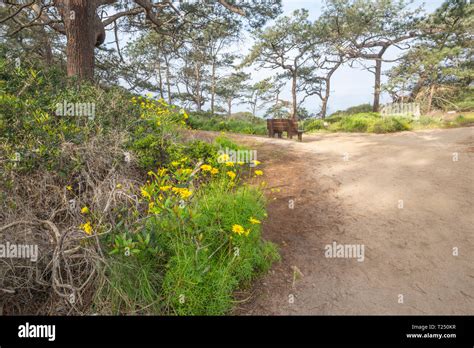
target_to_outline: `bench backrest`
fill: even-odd
[[[280,132],[286,131],[288,132],[289,131],[293,133],[298,132],[298,122],[290,119],[268,119],[267,122],[267,128],[270,130]]]

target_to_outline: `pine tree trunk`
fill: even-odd
[[[158,75],[160,94],[161,99],[165,100],[164,99],[163,82],[163,80],[161,70],[161,63],[159,59],[158,62]]]
[[[327,103],[328,101],[326,97],[323,97],[322,100],[321,115],[321,119],[325,119],[326,118],[327,108]]]
[[[213,60],[212,64],[212,68],[211,87],[211,114],[214,115],[215,111],[215,97],[216,91],[215,93],[216,87],[216,64],[215,60]]]
[[[430,86],[428,99],[427,106],[427,112],[431,112],[432,106],[432,102],[435,89],[435,85],[433,84]]]
[[[195,64],[195,68],[196,88],[196,96],[197,111],[201,111],[202,104],[201,93],[201,83],[200,70],[198,64]]]
[[[325,82],[326,87],[325,91],[325,95],[322,99],[321,116],[322,119],[326,119],[327,109],[328,100],[330,96],[330,78],[332,76],[329,76],[329,78],[326,79],[326,84]]]
[[[292,108],[292,119],[296,121],[297,121],[297,77],[296,73],[293,74],[292,91],[292,101],[293,99]]]
[[[172,105],[172,101],[171,88],[170,76],[169,61],[167,56],[165,56],[166,70],[166,81],[168,98],[168,102],[171,106]]]
[[[70,77],[76,77],[80,80],[93,80],[94,74],[94,48],[97,42],[96,4],[95,1],[75,0],[67,0],[63,2],[64,5],[62,13],[65,26],[67,41],[66,53],[67,57],[67,75]]]
[[[380,104],[381,84],[382,64],[381,58],[376,60],[375,77],[374,95],[373,108],[373,112],[379,112],[380,110]]]

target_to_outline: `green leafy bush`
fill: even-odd
[[[105,288],[97,303],[111,301],[108,306],[113,313],[124,313],[139,312],[183,315],[215,315],[227,313],[232,307],[233,292],[240,287],[248,286],[255,276],[267,270],[278,257],[275,246],[261,239],[261,222],[266,217],[264,197],[258,189],[239,185],[239,178],[259,172],[246,164],[237,164],[218,158],[218,149],[223,146],[235,150],[242,148],[225,137],[216,137],[215,143],[191,142],[174,153],[175,160],[156,171],[148,172],[150,179],[141,189],[141,197],[148,207],[146,223],[125,231],[117,228],[105,243],[113,245],[109,274],[112,284]],[[122,265],[129,272],[134,272],[128,281],[121,279],[115,274]],[[132,264],[125,264],[124,252],[128,248]],[[194,168],[196,161],[206,159],[198,171]],[[141,231],[144,236],[133,234],[131,230]],[[155,305],[149,307],[150,312],[144,310],[150,302]],[[143,285],[133,287],[133,282]],[[179,159],[177,155],[186,156]]]
[[[187,141],[183,135],[188,115],[183,111],[160,100],[133,96],[118,87],[105,90],[95,85],[71,83],[56,76],[54,72],[37,71],[32,68],[13,69],[0,61],[0,203],[3,208],[0,214],[1,221],[49,219],[70,237],[64,241],[66,250],[80,250],[82,259],[68,261],[77,266],[62,281],[75,286],[89,282],[76,293],[83,301],[69,307],[67,301],[51,299],[57,294],[51,287],[44,287],[37,297],[31,296],[32,307],[48,300],[47,313],[54,312],[54,304],[78,314],[94,312],[105,314],[225,314],[232,308],[233,291],[248,284],[252,278],[268,268],[277,257],[275,247],[261,239],[261,222],[265,217],[265,203],[260,190],[242,186],[240,178],[264,173],[248,166],[219,159],[219,148],[241,149],[226,137],[218,137],[214,143],[197,140]],[[58,115],[57,104],[65,101],[72,103],[94,102],[96,114],[92,117],[69,117]],[[227,129],[252,131],[261,120],[230,119],[222,126]],[[45,260],[43,274],[52,274],[50,260]],[[126,152],[130,154],[130,162],[123,159]]]
[[[362,113],[372,113],[373,108],[371,104],[363,104],[359,105],[350,107],[345,110],[341,110],[337,111],[329,116],[330,117],[359,114]]]
[[[324,124],[325,122],[324,120],[318,119],[311,119],[305,122],[304,123],[304,129],[309,132],[317,130],[322,130],[326,128]]]
[[[220,131],[247,134],[265,135],[267,132],[266,125],[266,121],[260,118],[246,115],[241,115],[234,117],[228,117],[221,115],[217,115],[213,116],[209,113],[200,112],[200,113],[192,112],[190,116],[188,123],[192,129],[196,129],[212,131]]]
[[[262,242],[260,234],[260,225],[253,225],[249,222],[251,218],[263,219],[265,214],[263,197],[257,190],[241,187],[234,191],[230,191],[221,183],[214,183],[201,191],[192,208],[194,212],[193,229],[187,233],[194,234],[194,244],[191,238],[187,244],[179,247],[174,253],[167,266],[167,271],[163,281],[163,292],[167,306],[173,313],[181,315],[219,315],[227,313],[232,307],[232,293],[240,286],[247,286],[256,275],[267,270],[271,264],[278,256],[274,245],[267,242]],[[248,236],[238,235],[232,231],[235,224],[241,225],[243,229],[251,231]]]

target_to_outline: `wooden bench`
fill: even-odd
[[[287,137],[291,139],[296,135],[297,135],[300,142],[302,141],[302,135],[304,131],[298,129],[298,122],[291,119],[267,119],[267,125],[268,133],[269,137],[273,138],[276,133],[278,138],[282,138],[283,131],[287,133]]]

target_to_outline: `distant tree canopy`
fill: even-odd
[[[103,85],[119,84],[135,92],[154,92],[169,103],[176,103],[199,112],[208,107],[212,115],[218,110],[225,110],[229,115],[237,103],[245,103],[253,116],[261,112],[269,117],[289,117],[301,119],[317,112],[318,117],[325,119],[333,89],[333,77],[342,66],[361,67],[374,74],[373,111],[380,111],[381,92],[387,92],[394,101],[421,101],[426,110],[447,105],[462,91],[469,90],[473,77],[473,5],[463,0],[447,0],[432,14],[426,15],[409,0],[325,0],[320,18],[311,18],[307,10],[301,9],[285,16],[279,16],[282,10],[281,0],[217,0],[202,2],[179,2],[156,0],[33,0],[25,1],[4,0],[0,5],[0,54],[23,61],[32,61],[42,69],[58,68],[62,73],[79,81],[92,80]],[[271,77],[254,79],[244,70],[250,67],[271,70]],[[239,51],[248,33],[253,36],[253,45],[248,53]],[[308,112],[302,111],[308,100],[315,100],[321,109]],[[291,92],[291,100],[282,100],[281,96],[288,86]],[[393,58],[386,52],[395,47],[401,56]],[[387,73],[382,70],[386,62],[396,63]],[[389,82],[382,86],[382,77],[385,72]]]
[[[426,111],[430,111],[433,105],[442,107],[457,94],[470,85],[474,78],[473,46],[474,22],[474,8],[466,2],[452,0],[446,2],[433,14],[425,22],[427,29],[431,31],[430,35],[425,35],[402,56],[400,63],[388,72],[389,80],[386,89],[395,101],[413,101],[422,102]]]
[[[186,26],[193,26],[197,31],[209,17],[213,13],[218,12],[220,21],[234,20],[233,17],[240,16],[247,19],[250,27],[258,27],[264,24],[266,20],[275,16],[279,13],[281,4],[279,0],[261,0],[255,1],[247,0],[239,1],[237,6],[234,1],[220,0],[210,1],[203,5],[198,2],[185,2],[178,4],[171,1],[136,0],[132,1],[120,0],[33,0],[29,1],[3,0],[1,11],[2,15],[0,23],[7,23],[9,27],[5,35],[14,35],[26,28],[37,27],[44,27],[66,36],[67,74],[81,79],[93,79],[95,62],[95,47],[99,47],[104,43],[106,36],[106,28],[113,25],[116,33],[122,19],[122,28],[141,30],[152,28],[160,33],[170,35]]]

